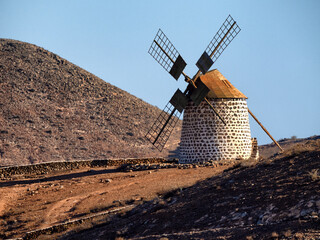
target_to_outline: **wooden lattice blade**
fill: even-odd
[[[177,80],[179,80],[178,79],[182,73],[186,65],[186,63],[179,53],[170,41],[162,31],[160,28],[154,39],[148,51],[151,56],[169,73]]]
[[[146,135],[146,138],[161,152],[169,138],[175,126],[178,121],[181,114],[169,101],[168,103],[157,119],[152,126]]]
[[[208,71],[213,64],[219,57],[225,49],[231,42],[241,30],[240,28],[231,16],[229,15],[218,31],[209,44],[205,51],[201,56],[197,63],[196,64],[200,71],[204,74]]]

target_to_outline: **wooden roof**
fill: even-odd
[[[247,99],[247,97],[241,92],[232,85],[217,69],[208,72],[204,75],[199,76],[201,80],[210,90],[210,91],[207,95],[208,98],[243,98]]]

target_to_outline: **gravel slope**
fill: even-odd
[[[34,45],[14,40],[0,39],[0,165],[15,165],[53,161],[66,161],[84,159],[98,159],[136,157],[167,156],[170,150],[175,150],[179,141],[180,121],[170,140],[171,145],[160,154],[145,140],[144,136],[160,112],[159,109],[124,91],[108,83],[53,53]]]

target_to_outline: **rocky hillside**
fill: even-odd
[[[284,150],[287,150],[292,149],[296,146],[302,144],[308,151],[308,148],[313,147],[313,143],[320,139],[320,135],[316,135],[306,138],[298,138],[294,136],[290,138],[285,138],[278,141],[278,142]],[[275,155],[279,154],[279,148],[273,143],[269,144],[259,146],[259,153],[261,157],[266,159]]]
[[[25,164],[52,161],[66,161],[84,159],[99,159],[125,157],[166,156],[170,150],[174,150],[179,142],[180,123],[170,140],[171,145],[160,154],[144,137],[147,131],[160,112],[159,109],[124,91],[108,83],[53,53],[34,45],[14,40],[0,39],[0,166],[8,165]]]

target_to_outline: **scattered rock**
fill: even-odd
[[[103,183],[108,183],[112,182],[112,179],[101,179],[100,182]]]

